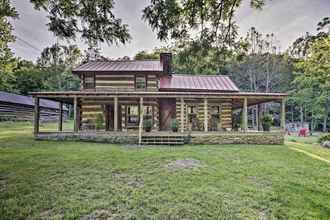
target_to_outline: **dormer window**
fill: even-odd
[[[146,89],[146,75],[136,75],[135,84],[135,88],[138,89]]]
[[[88,73],[84,74],[84,82],[83,80],[84,89],[95,89],[95,77],[94,73]]]

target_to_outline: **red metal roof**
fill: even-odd
[[[95,72],[100,71],[104,72],[111,71],[155,71],[159,72],[163,71],[163,67],[162,63],[158,60],[150,60],[138,61],[134,60],[132,61],[95,61],[86,63],[81,65],[76,68],[73,69],[73,72],[77,73],[80,72],[86,72],[91,71]]]
[[[238,88],[231,80],[228,76],[224,76],[218,75],[214,76],[204,75],[186,75],[172,74],[174,75],[161,77],[160,82],[160,90],[173,91],[173,90],[194,91],[210,91],[239,92]]]

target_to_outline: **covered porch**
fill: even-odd
[[[88,136],[90,139],[112,137],[130,137],[138,143],[142,145],[144,138],[149,136],[160,137],[183,137],[197,140],[202,140],[207,143],[206,139],[216,136],[222,137],[218,141],[229,136],[232,141],[225,140],[224,142],[242,142],[239,137],[249,137],[266,133],[273,137],[276,136],[283,137],[285,126],[285,104],[286,94],[274,93],[250,93],[240,92],[236,93],[178,92],[121,92],[117,91],[101,92],[94,91],[88,92],[76,91],[78,92],[41,92],[33,93],[35,100],[34,129],[34,134],[37,139],[45,139],[49,138],[58,139],[66,139],[63,137],[71,137],[82,140]],[[58,131],[54,132],[44,132],[40,131],[39,122],[39,98],[49,99],[61,102],[61,110],[64,103],[73,105],[73,120],[74,122],[73,131],[69,132],[63,132],[63,118],[60,113],[58,124]],[[263,132],[258,129],[249,129],[248,122],[248,111],[249,107],[268,102],[276,102],[280,104],[280,129],[272,132]],[[105,127],[101,130],[93,128],[84,127],[84,119],[85,115],[93,114],[98,111],[92,104],[91,110],[88,114],[83,111],[84,107],[84,100],[87,100],[111,107],[110,116],[105,116]],[[146,114],[146,110],[151,116],[153,125],[151,132],[145,132],[143,124]],[[238,112],[241,116],[241,125],[239,131],[233,130],[233,112]],[[172,132],[167,123],[173,119],[177,120],[178,126],[178,132]],[[192,128],[192,119],[194,115],[199,121],[200,125],[197,130]],[[127,106],[136,106],[134,117],[129,116]],[[215,124],[213,116],[218,114],[219,120]],[[174,103],[167,105],[163,100],[172,100]],[[134,122],[131,127],[128,122]],[[212,125],[216,124],[216,129]]]

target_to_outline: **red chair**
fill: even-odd
[[[299,131],[298,136],[301,137],[301,136],[306,137],[308,133],[308,129],[306,128],[301,128]]]

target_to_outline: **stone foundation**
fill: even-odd
[[[211,132],[206,133],[202,132],[194,133],[190,134],[186,133],[159,133],[155,132],[155,134],[151,133],[145,134],[150,136],[155,135],[155,136],[166,135],[166,136],[171,135],[184,136],[184,141],[186,144],[201,145],[229,144],[246,144],[269,145],[267,144],[276,145],[280,145],[284,144],[284,133],[280,132],[249,132],[245,133],[239,132],[227,132],[223,133]],[[138,135],[133,133],[121,132],[106,132],[102,133],[88,132],[81,132],[77,133],[67,132],[47,132],[43,133],[39,133],[36,138],[38,140],[42,140],[79,141],[100,142],[104,143],[123,144],[138,144]]]
[[[252,144],[263,145],[261,144],[269,145],[267,144],[276,145],[280,145],[284,144],[284,134],[280,132],[262,132],[244,133],[235,132],[231,133],[227,133],[207,135],[208,134],[202,135],[192,135],[191,138],[190,143],[193,144],[197,144],[201,145],[202,144],[206,145],[219,144]]]
[[[49,140],[70,141],[76,141],[97,142],[103,143],[124,144],[137,144],[138,142],[138,136],[134,135],[125,135],[125,133],[121,134],[111,133],[86,133],[88,132],[80,133],[64,133],[66,132],[60,133],[41,133],[35,138],[38,140]]]

